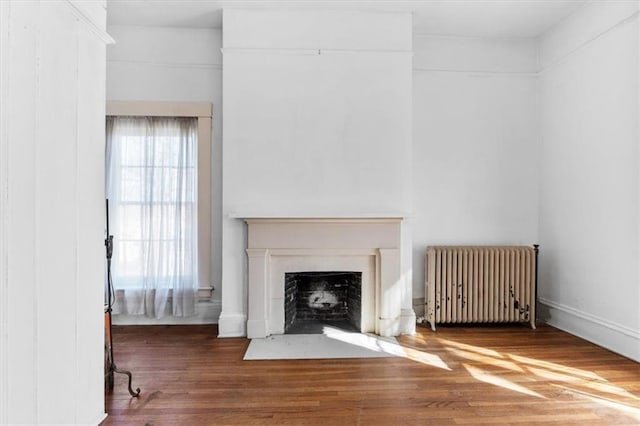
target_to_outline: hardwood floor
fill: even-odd
[[[216,326],[114,326],[115,361],[119,367],[133,371],[133,387],[141,387],[141,398],[131,398],[126,389],[126,377],[117,374],[114,391],[107,391],[106,410],[109,414],[103,425],[253,425],[257,424],[348,425],[545,424],[587,424],[640,425],[640,364],[548,326],[532,330],[523,326],[477,327],[439,327],[436,333],[419,326],[417,335],[398,338],[409,358],[386,358],[274,361],[242,361],[249,340],[242,338],[218,339]]]

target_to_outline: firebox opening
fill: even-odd
[[[293,272],[285,274],[285,325],[284,330],[285,334],[320,334],[325,326],[330,326],[348,331],[361,332],[361,294],[362,272]]]

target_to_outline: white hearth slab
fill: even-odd
[[[252,339],[243,359],[246,360],[311,359],[356,358],[405,357],[405,353],[394,337],[382,337],[371,334],[351,333],[338,330],[328,330],[323,334],[297,334],[275,335],[264,338]]]

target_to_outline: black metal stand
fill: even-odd
[[[111,270],[111,261],[113,249],[113,236],[109,235],[107,230],[107,237],[105,240],[107,263],[107,304],[105,314],[105,321],[109,323],[105,325],[107,332],[105,347],[105,379],[109,389],[113,389],[114,385],[114,373],[124,374],[128,376],[128,391],[132,397],[139,397],[140,392],[140,388],[136,388],[135,392],[132,388],[132,375],[130,371],[118,369],[114,361],[113,352],[112,325],[111,318],[114,292],[112,283]],[[107,222],[108,220],[108,209],[107,211]]]

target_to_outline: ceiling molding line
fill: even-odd
[[[141,29],[161,29],[184,30],[188,31],[197,30],[206,32],[210,31],[217,32],[222,32],[222,27],[206,26],[192,26],[170,25],[153,25],[133,24],[107,23],[107,24],[107,33],[112,29],[124,28]]]
[[[414,67],[413,71],[417,72],[434,73],[440,73],[463,74],[486,75],[495,75],[504,76],[523,77],[534,78],[538,77],[539,73],[534,71],[535,72],[517,71],[503,71],[481,70],[446,69],[430,68],[418,67]]]
[[[594,2],[594,0],[579,0],[583,3],[577,7],[567,15],[560,19],[555,22],[538,35],[536,38],[541,38],[550,33],[554,31],[565,23],[567,22],[580,12],[582,10],[590,4]]]
[[[106,44],[115,44],[116,42],[105,30],[101,28],[88,16],[82,11],[70,0],[66,0],[65,2],[73,13],[73,15],[101,40]]]
[[[640,10],[638,10],[624,18],[592,37],[584,41],[577,46],[561,56],[552,60],[545,65],[539,64],[540,67],[537,73],[541,75],[560,65],[576,53],[602,37],[606,35],[614,30],[632,22],[633,20],[637,19],[640,14]],[[538,50],[538,56],[539,54],[539,48]]]
[[[343,12],[355,14],[397,15],[412,16],[415,12],[412,10],[403,10],[385,7],[383,8],[378,8],[364,9],[359,5],[353,4],[348,7],[333,7],[329,6],[315,7],[308,7],[304,6],[300,7],[283,6],[279,6],[264,8],[262,9],[249,6],[227,6],[221,7],[222,11],[226,10],[235,11],[247,11],[266,10],[270,12],[308,12],[315,13],[317,12],[324,13]],[[334,0],[334,3],[339,3],[343,0],[336,1]],[[356,0],[356,3],[360,2],[362,0]],[[245,1],[245,3],[251,3],[246,1]],[[292,1],[291,3],[296,3]]]
[[[207,69],[211,69],[222,70],[223,67],[222,64],[214,63],[179,63],[165,62],[147,61],[125,60],[119,60],[107,60],[107,64],[132,64],[137,65],[158,67],[173,68],[184,68]]]
[[[413,56],[414,51],[396,50],[360,49],[330,49],[319,48],[315,49],[309,48],[222,48],[221,51],[224,54],[233,53],[248,54],[262,54],[267,53],[302,56],[320,56],[324,54],[382,54],[405,55],[409,55]]]
[[[414,30],[413,35],[414,38],[433,38],[446,39],[469,40],[499,41],[509,41],[534,42],[537,38],[537,36],[528,37],[518,36],[481,36],[463,35],[447,34],[431,33],[415,31]]]

